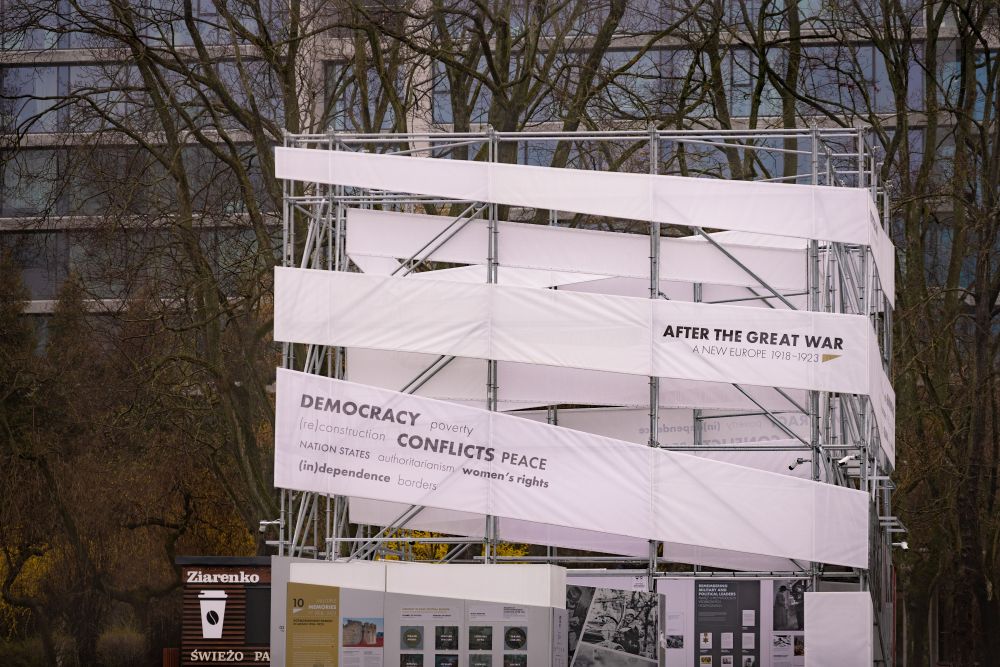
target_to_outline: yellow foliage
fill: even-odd
[[[20,597],[37,598],[42,596],[45,582],[50,578],[57,569],[56,556],[50,549],[42,555],[30,558],[22,568],[12,587],[12,593]],[[0,596],[0,629],[4,634],[4,639],[10,639],[16,636],[23,635],[25,626],[30,619],[30,611],[25,608],[7,604]],[[5,558],[0,560],[0,579],[5,580],[8,574],[8,564]]]
[[[429,543],[411,542],[407,540],[432,537],[445,537],[440,534],[426,531],[412,530],[396,530],[389,536],[401,540],[384,542],[384,547],[397,553],[384,556],[384,560],[439,561],[448,554],[450,545],[442,543]],[[522,544],[499,542],[497,546],[497,555],[507,557],[513,557],[524,556],[528,554],[528,545]],[[484,550],[480,550],[480,555],[485,554]]]

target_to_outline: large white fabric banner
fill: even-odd
[[[275,438],[275,486],[491,515],[517,520],[707,548],[867,568],[869,497],[861,492],[615,440],[506,415],[287,370],[278,369]],[[773,520],[779,510],[783,520]]]
[[[275,338],[282,341],[448,355],[631,374],[717,382],[730,382],[860,394],[870,394],[871,327],[864,316],[676,302],[540,289],[394,278],[364,274],[278,267],[275,278]]]
[[[649,236],[506,222],[499,224],[498,262],[500,266],[592,275],[591,280],[608,276],[640,279],[648,290]],[[449,238],[447,230],[455,221],[450,217],[349,208],[347,228],[347,253],[352,257],[410,258],[422,249],[436,247],[435,239],[449,239],[429,256],[435,261],[484,265],[487,261],[488,233],[486,220],[471,220]],[[711,235],[715,240],[772,287],[791,291],[804,289],[806,280],[806,244],[803,240],[738,232],[721,232]],[[661,238],[660,243],[660,280],[757,287],[761,284],[703,238],[699,237]]]
[[[892,245],[879,222],[878,213],[867,189],[788,184],[582,170],[340,151],[276,147],[275,168],[277,178],[366,188],[656,222],[860,244],[874,247],[873,256],[887,294],[892,294]]]
[[[649,541],[643,539],[534,522],[505,519],[498,519],[499,539],[510,542],[522,542],[643,558],[649,558]],[[808,568],[808,562],[729,550],[663,542],[661,555],[666,561],[741,571],[786,571]],[[431,508],[426,508],[406,523],[407,528],[475,538],[484,538],[485,515]],[[350,522],[378,526],[389,525],[411,506],[401,504],[353,497],[349,499]]]
[[[645,539],[520,520],[503,518],[498,520],[498,538],[504,541],[545,545],[637,557],[648,557],[649,541]],[[468,537],[485,538],[486,515],[460,511],[424,508],[417,516],[407,522],[407,528]],[[353,497],[349,501],[350,519],[352,523],[383,526],[389,525],[411,506],[403,504]]]
[[[717,411],[706,411],[697,428],[701,428],[701,450],[686,450],[687,454],[811,480],[811,465],[796,465],[796,460],[810,455],[801,442],[780,429],[765,416],[744,414],[727,417]],[[649,440],[649,417],[647,409],[606,408],[561,409],[557,412],[558,426],[639,444],[647,444]],[[658,413],[658,430],[657,441],[663,448],[694,447],[695,422],[692,410],[660,409]],[[774,415],[787,429],[809,441],[809,418],[807,414],[786,412]],[[548,417],[546,411],[523,411],[516,415],[544,423]],[[719,447],[739,447],[743,449],[719,449]]]
[[[498,362],[499,409],[503,411],[562,404],[604,406],[642,407],[649,404],[649,379],[641,376],[519,363]],[[666,408],[693,408],[747,410],[758,410],[761,405],[770,410],[787,410],[805,405],[806,397],[802,390],[785,389],[781,393],[773,388],[741,385],[741,389],[751,396],[753,401],[731,384],[677,379],[663,379],[660,384],[660,406]],[[428,354],[347,348],[347,380],[400,391],[418,377],[427,377],[425,373],[440,357]],[[434,374],[413,393],[421,396],[486,407],[486,360],[456,357]]]

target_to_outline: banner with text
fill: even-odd
[[[460,283],[278,267],[275,274],[275,338],[282,341],[455,356],[686,380],[761,385],[868,395],[876,399],[875,417],[890,438],[893,397],[884,390],[890,386],[878,358],[873,329],[865,316],[856,315],[763,309],[493,285]]]
[[[867,567],[868,498],[865,493],[587,434],[516,417],[287,370],[277,370],[277,414],[275,436],[275,483],[277,487],[359,497],[469,512],[681,544],[859,567]],[[773,514],[780,509],[785,519],[775,523]]]
[[[869,394],[872,328],[864,316],[690,303],[539,289],[388,277],[364,274],[278,267],[275,276],[275,338],[282,341],[439,354],[615,372],[628,374]]]

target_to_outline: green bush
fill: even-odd
[[[114,628],[103,633],[99,636],[96,646],[97,655],[100,662],[105,667],[126,667],[143,664],[146,652],[146,639],[144,635],[134,630],[127,628]]]

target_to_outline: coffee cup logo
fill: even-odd
[[[218,639],[222,637],[226,602],[228,596],[225,591],[217,590],[202,590],[199,596],[201,611],[202,637],[208,639]]]

